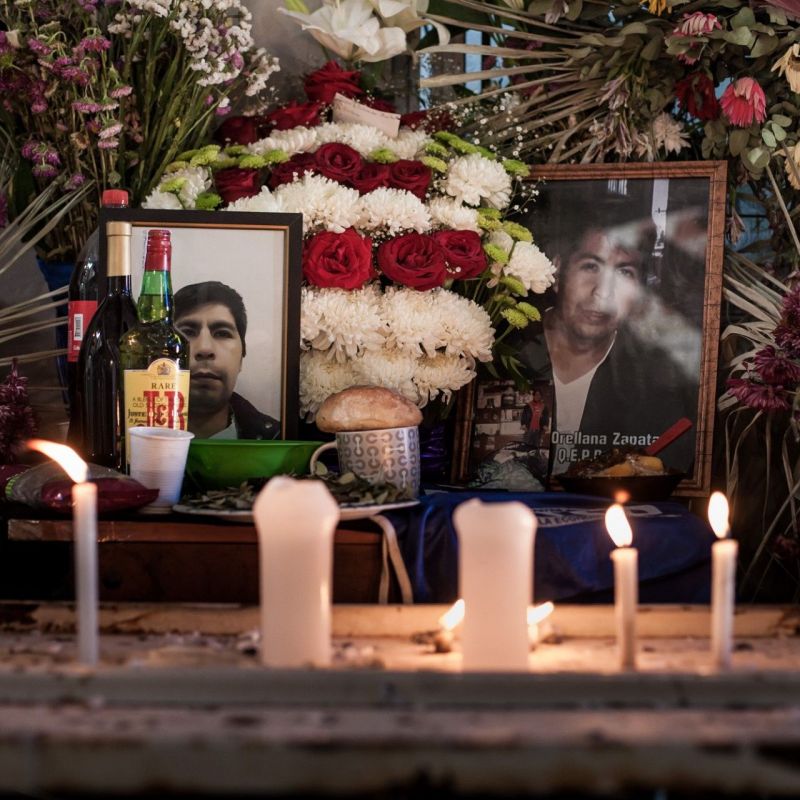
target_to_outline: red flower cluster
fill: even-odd
[[[720,113],[720,106],[715,94],[714,82],[706,74],[698,72],[686,77],[676,83],[674,89],[676,98],[680,106],[691,115],[702,121],[716,120]]]
[[[392,238],[380,244],[377,249],[376,259],[382,273],[394,283],[422,291],[442,286],[448,278],[467,279],[480,275],[487,268],[487,260],[478,234],[472,231],[448,230],[426,235],[413,232]],[[372,263],[371,240],[350,229],[341,234],[323,232],[311,237],[303,248],[303,273],[309,284],[323,288],[357,289],[376,276]]]

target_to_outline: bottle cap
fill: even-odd
[[[113,189],[107,189],[102,192],[101,201],[101,205],[105,207],[114,206],[127,207],[129,203],[129,196],[127,190]]]
[[[132,226],[130,222],[116,221],[109,221],[106,226],[106,230],[107,236],[132,236]]]

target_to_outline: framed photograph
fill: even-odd
[[[189,429],[202,439],[220,435],[230,438],[296,438],[299,418],[299,349],[302,215],[258,212],[215,212],[105,208],[100,211],[100,232],[110,220],[132,222],[132,293],[135,302],[141,290],[147,233],[154,228],[170,230],[172,249],[171,274],[175,304],[173,322],[190,341],[190,370]],[[220,419],[220,403],[228,403],[227,427],[216,432],[219,423],[210,426],[210,421]],[[105,237],[101,235],[101,263],[105,263]]]
[[[543,318],[520,332],[510,343],[529,385],[522,387],[480,376],[461,397],[454,478],[490,488],[517,488],[524,482],[523,465],[533,481],[547,485],[577,461],[591,459],[615,447],[647,448],[681,420],[687,429],[657,453],[666,468],[686,473],[676,494],[701,497],[710,491],[722,275],[726,173],[726,162],[680,162],[670,163],[535,166],[531,179],[537,194],[517,219],[532,229],[535,243],[555,265],[555,283],[545,294],[528,296]],[[525,410],[537,392],[536,409]]]

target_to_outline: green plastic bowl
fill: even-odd
[[[309,462],[313,451],[323,443],[318,441],[212,439],[193,439],[190,444],[187,460],[184,490],[213,489],[237,486],[251,478],[266,478],[281,474],[303,475],[308,473]]]

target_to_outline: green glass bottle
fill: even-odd
[[[189,392],[189,343],[172,325],[173,303],[171,281],[171,243],[169,230],[152,229],[148,233],[142,289],[137,305],[138,323],[121,336],[119,344],[122,396],[122,444],[126,465],[129,461],[129,428],[137,426],[164,427],[186,430],[188,422]]]

